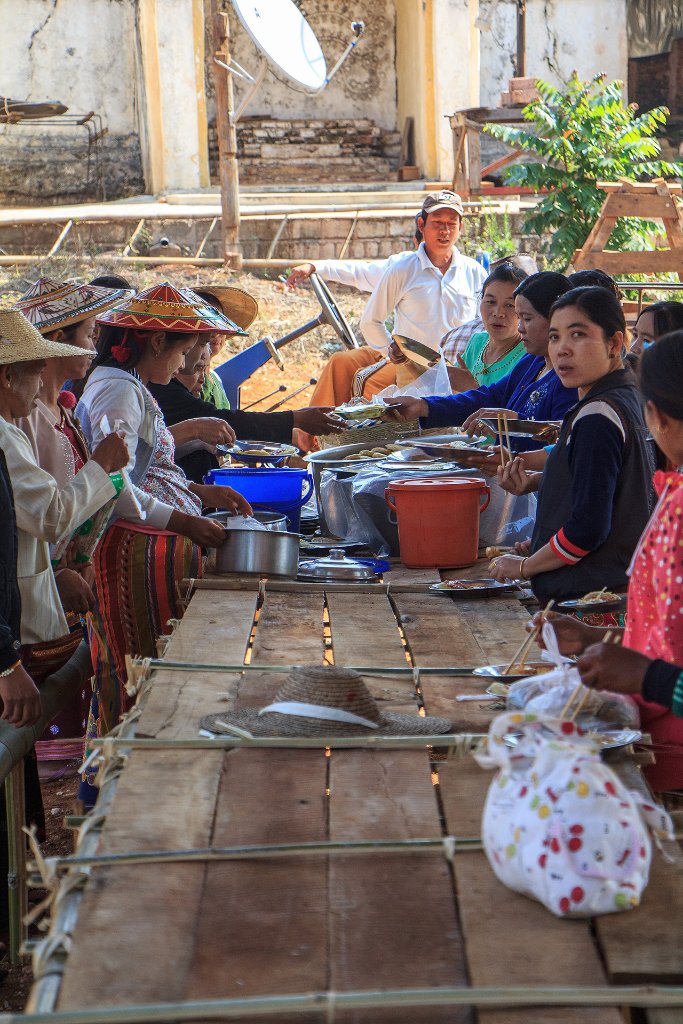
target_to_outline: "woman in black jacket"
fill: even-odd
[[[558,601],[582,596],[585,592],[602,589],[625,590],[628,581],[627,568],[653,505],[652,474],[654,468],[647,443],[647,433],[635,377],[622,361],[625,326],[623,311],[615,296],[601,287],[573,289],[557,300],[550,313],[549,352],[554,369],[565,388],[578,388],[579,402],[565,415],[558,441],[550,453],[540,481],[537,516],[527,557],[506,555],[491,562],[491,573],[496,579],[529,578],[534,595],[544,604],[550,597]],[[500,473],[502,486],[525,471],[514,463]]]

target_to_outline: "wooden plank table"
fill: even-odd
[[[184,1000],[352,990],[517,985],[577,986],[635,979],[680,983],[683,978],[683,934],[679,915],[671,911],[681,896],[681,866],[658,861],[640,909],[591,922],[558,920],[539,905],[502,887],[479,850],[458,852],[450,865],[439,851],[312,856],[264,860],[96,866],[85,888],[57,1005],[62,1010]],[[132,750],[122,774],[100,840],[99,853],[338,840],[477,837],[489,776],[469,756],[431,764],[424,750],[381,751],[292,749],[178,750]],[[228,666],[250,664],[244,672],[157,670],[143,697],[135,735],[171,740],[196,738],[202,714],[261,705],[272,700],[285,674],[264,668],[309,663],[373,667],[461,667],[505,660],[519,643],[528,616],[515,596],[461,600],[425,591],[380,593],[376,588],[297,585],[227,590],[197,589],[165,652],[165,660]],[[383,708],[447,715],[462,732],[486,732],[494,713],[489,702],[454,702],[455,694],[483,692],[487,682],[471,677],[406,673],[366,675],[367,684]],[[527,1008],[473,1012],[466,1006],[336,1011],[336,1024],[399,1024],[479,1021],[494,1024],[614,1024],[624,1019],[616,1008]],[[328,1021],[324,1012],[276,1019]]]

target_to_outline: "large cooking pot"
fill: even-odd
[[[298,569],[299,547],[299,535],[266,530],[231,529],[225,531],[225,540],[221,546],[216,549],[216,564],[215,571],[219,573],[254,574],[296,579]]]

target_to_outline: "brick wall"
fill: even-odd
[[[400,134],[380,127],[369,119],[297,119],[283,120],[261,117],[246,117],[238,123],[237,133],[240,179],[245,184],[352,182],[395,180],[400,154]],[[212,123],[209,134],[210,164],[213,178],[219,173],[215,127]]]
[[[683,37],[673,40],[671,52],[644,57],[630,58],[628,65],[628,89],[629,101],[637,103],[642,111],[646,111],[654,107],[662,105],[668,106],[672,115],[683,115]]]

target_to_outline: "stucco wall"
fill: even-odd
[[[124,194],[143,190],[136,110],[134,11],[133,0],[2,0],[3,59],[0,92],[19,100],[61,100],[73,114],[95,111],[103,115],[109,132],[103,141],[109,193]],[[0,126],[0,195],[10,202],[21,199],[22,192],[40,195],[44,200],[54,196],[79,196],[86,176],[78,163],[86,157],[85,135],[82,129],[40,130],[38,121],[33,127]]]
[[[393,129],[396,125],[395,23],[394,0],[375,0],[370,6],[362,0],[303,0],[298,5],[318,38],[330,71],[352,37],[351,21],[363,19],[366,26],[365,32],[354,52],[329,85],[318,96],[307,95],[276,79],[270,70],[263,85],[245,113],[284,119],[295,118],[370,118],[382,127]],[[253,74],[258,68],[258,58],[256,48],[230,9],[231,43],[234,58]],[[236,80],[236,96],[239,100],[241,86]]]
[[[604,70],[610,79],[627,79],[626,0],[527,0],[527,75],[539,77],[556,84],[569,76],[575,68],[584,79]],[[514,76],[514,58],[516,51],[516,5],[508,0],[479,0],[481,18],[490,22],[491,29],[481,33],[481,105],[499,105],[501,92],[507,90],[508,79]]]

